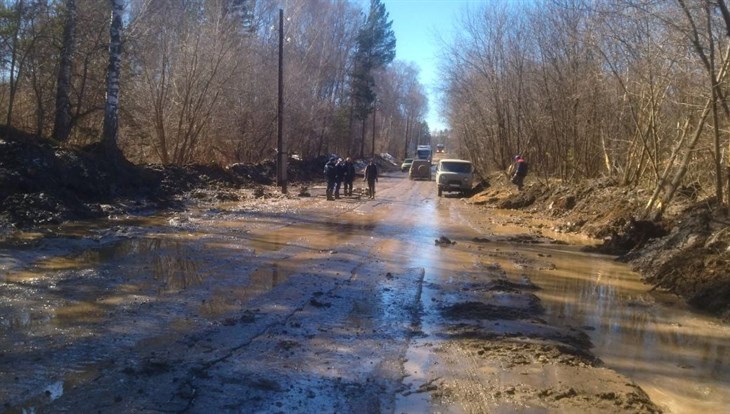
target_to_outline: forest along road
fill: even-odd
[[[278,412],[491,412],[656,412],[660,411],[633,381],[603,366],[591,352],[589,337],[579,328],[546,323],[544,309],[526,270],[553,269],[549,255],[521,252],[520,243],[555,245],[555,241],[533,232],[497,236],[493,229],[473,229],[479,217],[457,197],[436,197],[435,182],[410,182],[402,172],[381,178],[375,200],[353,197],[328,202],[316,191],[313,198],[278,198],[213,205],[167,216],[70,225],[56,230],[53,235],[28,234],[2,247],[1,307],[0,400],[4,412]]]

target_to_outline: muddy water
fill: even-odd
[[[0,248],[0,350],[0,401],[10,413],[62,397],[72,385],[94,382],[108,366],[130,357],[130,347],[173,345],[176,339],[208,327],[238,323],[227,316],[303,273],[330,274],[334,280],[373,277],[365,269],[369,267],[391,272],[402,280],[423,280],[423,284],[403,285],[414,292],[385,290],[374,298],[356,298],[348,319],[353,330],[368,331],[379,326],[413,324],[416,333],[402,340],[406,391],[396,395],[393,412],[427,412],[432,409],[427,368],[438,361],[430,351],[436,339],[428,336],[437,322],[427,315],[419,320],[400,321],[401,313],[388,314],[376,321],[377,310],[395,307],[402,296],[417,297],[424,308],[437,300],[432,284],[447,284],[455,275],[478,278],[481,271],[497,264],[514,278],[527,277],[541,288],[537,293],[549,319],[585,330],[592,337],[596,354],[609,366],[633,379],[668,413],[721,412],[730,405],[730,371],[724,346],[730,343],[730,329],[710,319],[691,313],[671,299],[651,292],[624,266],[607,258],[579,253],[576,247],[543,244],[533,245],[505,242],[500,236],[531,233],[524,218],[492,212],[474,214],[456,198],[437,199],[430,182],[413,183],[383,180],[376,201],[343,200],[333,203],[319,201],[273,201],[264,206],[230,204],[159,217],[81,224],[55,230],[53,238],[43,234],[19,235],[25,248]],[[349,347],[364,360],[378,361],[373,352],[387,348],[376,339],[359,348],[345,341],[338,347]],[[368,372],[333,358],[344,373]],[[443,234],[458,243],[442,247],[433,244]],[[476,242],[474,238],[493,237],[491,242]],[[324,307],[324,300],[313,303]]]
[[[553,249],[550,258],[557,268],[544,272],[534,272],[534,281],[545,289],[539,294],[550,318],[559,319],[584,328],[593,339],[596,353],[607,365],[635,380],[660,407],[671,413],[724,412],[730,405],[730,329],[716,320],[690,312],[673,298],[662,294],[649,292],[649,288],[637,280],[637,276],[622,266],[601,258],[594,258],[565,249]]]
[[[527,276],[542,289],[537,292],[546,311],[546,319],[552,322],[566,323],[584,330],[592,339],[595,354],[608,366],[636,381],[647,393],[655,403],[668,413],[727,412],[730,405],[730,328],[715,318],[705,316],[692,311],[671,295],[654,291],[624,264],[616,262],[610,257],[581,253],[576,245],[532,245],[496,244],[483,247],[483,264],[499,263],[510,272]],[[528,233],[543,235],[543,231],[533,229],[526,232],[527,222],[499,212],[491,212],[490,228],[496,235]],[[560,239],[566,236],[545,231],[545,235]],[[581,240],[573,238],[570,242],[579,244]]]

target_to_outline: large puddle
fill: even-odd
[[[651,290],[626,264],[617,262],[611,257],[580,252],[580,246],[560,244],[528,244],[499,242],[501,236],[527,235],[555,237],[578,245],[586,240],[575,236],[552,234],[540,225],[529,229],[527,220],[506,213],[492,212],[465,220],[459,214],[426,202],[420,213],[428,214],[427,222],[434,223],[417,231],[419,237],[428,240],[444,234],[472,242],[469,249],[479,249],[476,267],[504,269],[512,279],[527,277],[540,288],[536,293],[545,309],[544,318],[550,323],[573,326],[588,333],[594,345],[593,352],[603,361],[604,365],[632,379],[644,389],[653,401],[667,413],[729,412],[730,399],[730,328],[717,319],[693,312],[672,295]],[[431,248],[414,251],[409,265],[426,268],[426,282],[448,283],[449,275],[458,272],[480,274],[478,270],[466,268],[472,265],[468,256],[453,251],[440,256]],[[406,385],[415,388],[424,385],[425,378],[422,374],[434,360],[419,342],[427,343],[435,339],[430,337],[422,339],[415,338],[406,358]],[[428,394],[420,393],[398,398],[397,407],[406,412],[421,412],[428,409],[430,402]],[[487,223],[492,242],[474,243],[474,237],[485,237],[464,225],[467,221]],[[430,303],[429,290],[426,286],[421,303]],[[421,329],[427,334],[432,328],[425,319]]]
[[[114,234],[88,227],[68,230],[68,237],[48,239],[34,245],[43,235],[27,235],[29,249],[0,249],[0,295],[5,299],[0,306],[0,389],[0,401],[8,399],[22,374],[12,371],[27,368],[32,362],[17,363],[16,354],[30,361],[28,355],[51,364],[37,381],[36,392],[55,398],[64,388],[56,379],[92,375],[95,368],[80,369],[96,337],[109,334],[112,342],[151,340],[168,332],[185,332],[205,324],[214,323],[249,300],[287,281],[292,273],[301,272],[306,262],[290,262],[290,250],[295,249],[301,257],[332,254],[334,246],[356,251],[358,237],[369,236],[377,227],[379,237],[408,238],[415,245],[432,245],[409,252],[405,269],[426,269],[426,283],[475,264],[440,259],[432,241],[445,231],[459,231],[462,241],[481,235],[459,225],[441,228],[438,222],[461,221],[431,199],[411,206],[418,218],[408,235],[398,234],[398,225],[379,222],[377,215],[363,215],[356,219],[332,221],[309,216],[296,224],[279,222],[277,218],[261,216],[247,224],[235,219],[215,216],[185,220],[185,227],[170,228],[176,221],[166,218],[120,226]],[[607,366],[635,380],[667,413],[726,412],[730,404],[729,328],[714,319],[693,313],[669,296],[650,291],[627,266],[605,257],[580,253],[575,246],[490,243],[476,247],[481,267],[497,263],[513,276],[527,275],[541,290],[537,292],[549,320],[583,329],[593,339],[595,353]],[[430,363],[428,355],[411,346],[405,369],[411,373],[411,381],[418,386],[419,366]],[[65,365],[53,358],[54,347],[79,348],[71,354],[73,368],[65,373],[49,373]],[[424,392],[399,401],[397,406],[428,409],[428,396]],[[499,232],[509,234],[524,232],[522,226],[501,225]],[[422,303],[430,300],[428,289],[424,289]],[[114,350],[112,344],[96,352]]]
[[[513,275],[526,275],[541,289],[535,293],[541,298],[548,322],[567,324],[583,330],[590,336],[594,345],[593,351],[607,366],[636,381],[647,393],[655,403],[668,413],[727,412],[730,405],[730,328],[717,319],[693,312],[672,295],[651,290],[627,265],[615,261],[611,257],[580,252],[578,247],[563,245],[488,244],[483,247],[482,264],[498,263]],[[524,227],[505,225],[497,231],[511,234],[525,232]]]
[[[717,320],[691,312],[675,298],[658,292],[650,292],[650,287],[639,282],[637,275],[622,265],[605,258],[578,253],[569,248],[527,250],[528,254],[549,254],[555,269],[544,271],[526,271],[542,289],[537,295],[542,299],[548,319],[559,320],[584,329],[591,337],[595,346],[595,352],[607,366],[635,380],[650,396],[655,403],[670,413],[727,412],[730,402],[730,328]]]

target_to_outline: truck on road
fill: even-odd
[[[430,162],[432,158],[432,153],[431,146],[429,145],[418,145],[416,151],[416,159],[423,160],[427,160]]]

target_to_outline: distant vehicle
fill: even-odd
[[[444,144],[437,144],[436,146],[437,152],[444,152]]]
[[[401,171],[404,172],[408,171],[410,168],[413,162],[413,158],[406,158],[401,165]]]
[[[429,145],[418,145],[416,151],[416,159],[421,160],[427,160],[430,162],[432,158],[432,153],[431,146]]]
[[[409,179],[411,180],[424,179],[430,181],[431,179],[431,162],[428,160],[414,159],[409,171]]]
[[[473,186],[473,166],[471,162],[467,160],[455,159],[441,159],[438,164],[436,174],[436,179],[438,195],[440,198],[443,192],[459,192],[463,195],[471,191]]]

